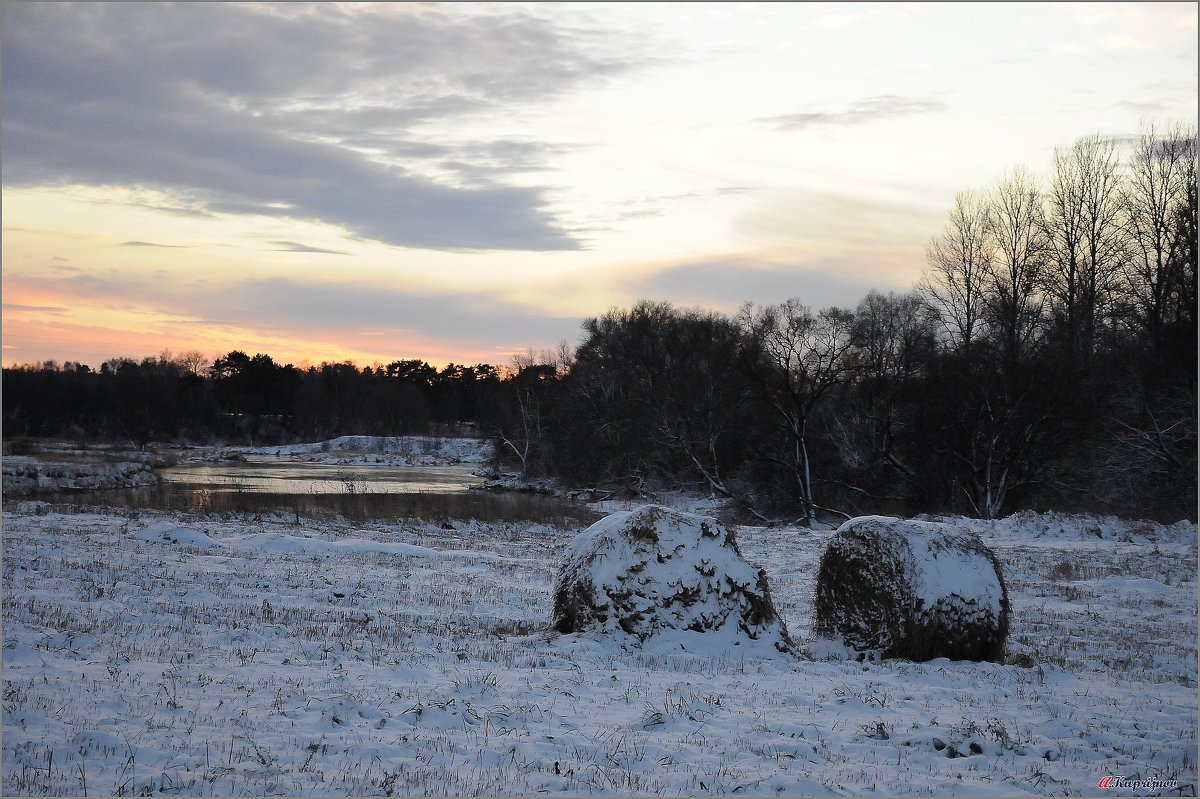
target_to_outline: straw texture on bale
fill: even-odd
[[[859,651],[876,651],[887,657],[923,661],[939,657],[957,660],[1001,661],[1009,626],[1009,602],[999,561],[976,535],[939,523],[864,516],[844,523],[829,543],[819,565],[814,602],[814,630],[818,635],[838,638]]]

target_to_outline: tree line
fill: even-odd
[[[451,364],[439,369],[422,360],[410,359],[360,368],[348,361],[301,368],[276,362],[270,355],[233,351],[210,362],[200,352],[168,353],[139,360],[114,357],[95,369],[80,363],[21,365],[4,371],[4,436],[123,440],[142,446],[152,442],[168,442],[265,444],[326,439],[340,435],[400,435],[433,432],[456,434],[479,431],[484,424],[493,424],[493,408],[504,404],[500,370],[490,364]]]
[[[303,369],[234,351],[209,365],[193,355],[107,362],[97,371],[73,363],[4,371],[4,435],[113,435],[133,439],[315,440],[341,434],[398,435],[440,427],[472,430],[493,437],[509,468],[528,477],[553,477],[571,485],[644,495],[667,489],[699,490],[728,498],[757,518],[807,521],[873,512],[956,512],[991,518],[1020,509],[1100,510],[1172,520],[1196,515],[1196,128],[1147,126],[1132,142],[1092,135],[1056,149],[1045,177],[1016,167],[989,186],[961,192],[927,251],[926,273],[907,294],[871,292],[855,307],[813,309],[797,298],[760,306],[746,304],[734,315],[646,300],[585,320],[578,346],[520,356],[502,369],[488,365],[435,367],[416,359],[369,367],[330,363]]]
[[[646,301],[587,320],[577,350],[525,363],[510,383],[510,418],[501,438],[526,472],[642,493],[669,485],[725,495],[759,517],[814,519],[870,512],[952,511],[990,518],[1022,508],[1096,509],[1173,519],[1196,516],[1196,259],[1196,132],[1194,126],[1146,127],[1132,142],[1092,135],[1056,149],[1044,179],[1019,166],[989,186],[959,193],[943,230],[927,246],[927,270],[912,291],[902,294],[872,292],[854,308],[813,309],[796,299],[765,306],[744,305],[734,316]]]

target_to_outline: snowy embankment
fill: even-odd
[[[160,515],[37,515],[38,505],[25,502],[4,514],[3,794],[337,795],[390,794],[966,794],[1135,794],[1096,788],[1105,775],[1178,780],[1181,791],[1143,790],[1135,793],[1196,794],[1196,528],[1078,517],[1025,515],[993,523],[948,519],[977,531],[1001,559],[1013,608],[1008,655],[1029,666],[947,661],[860,663],[834,644],[811,645],[817,659],[721,657],[629,649],[593,636],[548,633],[555,574],[576,531],[533,525],[305,524]],[[748,562],[767,568],[775,605],[798,643],[809,638],[815,568],[831,532],[741,527],[737,540]]]
[[[344,465],[363,465],[372,464],[406,466],[431,466],[453,464],[485,464],[493,459],[493,444],[486,439],[425,436],[404,436],[390,437],[368,436],[342,436],[327,441],[264,447],[225,447],[209,458],[228,458],[232,456],[271,456],[283,459]]]
[[[152,459],[148,456],[140,457],[135,453],[127,453],[124,460],[108,462],[55,460],[45,457],[17,456],[4,456],[2,486],[4,498],[29,496],[33,494],[78,490],[133,488],[157,485],[162,480],[153,470]]]

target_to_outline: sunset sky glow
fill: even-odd
[[[1194,3],[1014,4],[131,4],[7,2],[3,7],[3,363],[82,361],[198,349],[213,357],[233,349],[269,353],[282,362],[429,360],[507,365],[512,354],[578,340],[581,319],[647,297],[732,312],[745,300],[768,304],[794,296],[815,307],[856,304],[871,289],[907,291],[925,267],[924,244],[941,229],[956,191],[985,186],[1019,163],[1044,174],[1053,148],[1090,133],[1133,136],[1141,120],[1197,120],[1197,8]]]

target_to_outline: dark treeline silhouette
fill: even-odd
[[[504,406],[499,370],[485,363],[472,366],[451,364],[439,370],[421,360],[402,360],[361,369],[352,363],[325,363],[304,369],[276,363],[271,356],[233,351],[206,366],[197,352],[141,359],[113,358],[96,369],[78,363],[27,365],[4,370],[4,435],[7,440],[19,437],[56,437],[127,440],[141,447],[150,442],[237,443],[267,444],[325,439],[341,435],[393,435],[474,430],[485,424],[495,427],[495,410]]]
[[[394,435],[440,429],[469,429],[493,437],[510,467],[528,477],[555,477],[567,484],[642,495],[665,489],[689,489],[724,496],[758,518],[811,521],[867,513],[956,512],[991,518],[1020,509],[1096,510],[1168,520],[1197,517],[1196,128],[1148,127],[1131,143],[1091,135],[1056,150],[1046,178],[1015,168],[989,187],[958,194],[943,231],[929,241],[926,274],[909,294],[871,292],[854,308],[813,309],[797,299],[743,308],[734,315],[646,300],[585,321],[579,346],[519,357],[503,371],[487,365],[436,369],[416,359],[362,369],[346,362],[303,369],[234,351],[208,365],[195,355],[108,361],[97,371],[71,363],[4,370],[4,436],[111,436],[138,442],[173,439],[247,441],[318,440],[342,434]]]

